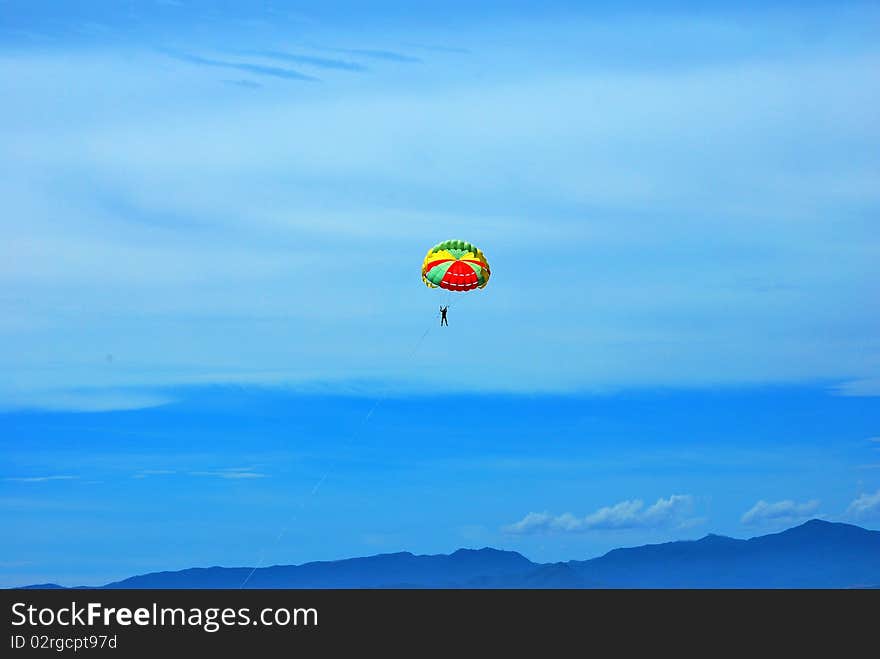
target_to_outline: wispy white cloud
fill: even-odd
[[[873,519],[880,518],[880,488],[875,493],[871,494],[863,493],[858,498],[851,502],[846,511],[847,516],[860,520]]]
[[[118,410],[135,410],[156,407],[171,403],[174,399],[166,394],[118,389],[39,390],[4,392],[0,389],[0,410],[9,409],[36,409],[84,412],[102,412]]]
[[[837,386],[836,391],[841,395],[855,397],[875,397],[880,396],[880,378],[875,378],[864,378],[846,381]]]
[[[79,476],[67,475],[47,475],[45,476],[17,477],[8,477],[3,479],[7,481],[34,483],[55,481],[74,480],[79,479]]]
[[[368,70],[365,66],[356,62],[309,55],[305,55],[283,51],[271,50],[246,50],[237,54],[240,54],[302,64],[319,68],[334,70],[339,70],[355,72],[364,72]]]
[[[770,503],[760,499],[754,506],[742,515],[741,522],[746,525],[756,525],[776,523],[792,523],[803,520],[816,515],[819,508],[820,502],[816,500],[812,500],[802,503],[797,503],[792,500],[786,500]]]
[[[172,470],[158,469],[151,469],[149,470],[142,470],[133,475],[133,478],[141,479],[153,476],[172,475],[176,473],[176,472]]]
[[[577,517],[569,512],[554,516],[546,512],[540,513],[530,512],[522,519],[503,528],[505,532],[513,534],[530,534],[552,532],[583,532],[592,530],[643,529],[676,525],[693,526],[700,522],[686,517],[693,507],[693,498],[689,495],[673,495],[665,499],[661,498],[646,509],[642,500],[626,500],[612,506],[604,507],[584,517]]]
[[[334,49],[355,56],[360,56],[368,58],[395,62],[410,63],[417,63],[423,61],[416,57],[392,51],[369,49]]]
[[[268,477],[266,474],[257,472],[248,466],[243,468],[231,468],[209,471],[203,471],[191,472],[191,475],[200,476],[215,477],[225,479],[237,480],[242,479],[256,479]]]
[[[168,53],[168,55],[185,62],[202,66],[239,70],[245,72],[290,80],[309,81],[319,81],[314,77],[291,69],[274,66],[268,66],[246,62],[237,62],[222,60],[184,53]]]

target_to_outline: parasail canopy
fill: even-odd
[[[429,250],[422,264],[422,279],[429,288],[442,288],[447,290],[463,292],[486,287],[490,277],[490,268],[485,256],[481,250],[469,242],[458,240],[446,240],[436,245]]]

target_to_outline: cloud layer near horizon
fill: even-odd
[[[785,500],[771,503],[761,500],[742,515],[741,522],[746,525],[758,525],[771,523],[776,524],[792,524],[806,519],[815,516],[819,508],[820,502],[813,500],[802,503],[797,503],[791,500]]]
[[[569,512],[556,516],[546,512],[541,513],[529,512],[522,520],[504,527],[504,531],[511,534],[532,534],[552,532],[575,533],[596,530],[644,529],[686,524],[692,520],[685,519],[693,507],[693,498],[688,495],[673,495],[666,499],[661,498],[645,509],[643,500],[627,500],[608,507],[604,507],[584,517],[577,517]]]
[[[851,502],[847,510],[847,515],[857,520],[862,521],[875,520],[880,519],[880,488],[874,493],[863,493],[858,498]]]

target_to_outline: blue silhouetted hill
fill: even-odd
[[[23,587],[22,589],[35,590],[49,590],[64,589],[65,587],[57,584],[51,583],[47,583],[43,584],[36,584]]]
[[[495,578],[521,574],[538,566],[516,552],[485,548],[480,550],[460,549],[449,555],[417,555],[407,552],[395,553],[334,561],[314,562],[296,566],[274,566],[257,569],[252,572],[251,568],[196,568],[175,572],[162,572],[133,577],[104,586],[108,588],[239,588],[247,579],[246,588],[360,588],[407,587],[430,588],[462,586],[468,582],[481,577]]]
[[[716,535],[708,535],[697,541],[682,541],[615,550],[595,559],[570,563],[582,578],[624,588],[840,588],[865,586],[880,583],[880,533],[848,524],[811,520],[801,525],[779,533],[742,540]]]
[[[782,532],[743,540],[711,534],[700,539],[617,549],[591,560],[536,564],[516,552],[485,548],[477,550],[460,549],[449,555],[416,555],[404,552],[341,560],[251,569],[215,567],[146,574],[108,584],[102,588],[179,589],[261,588],[543,588],[872,588],[880,584],[880,533],[847,524],[813,520]],[[57,588],[56,584],[44,584],[30,588]]]

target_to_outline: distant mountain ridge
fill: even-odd
[[[341,560],[256,568],[197,568],[139,575],[98,587],[108,589],[178,589],[257,588],[274,589],[315,588],[772,588],[867,588],[880,586],[880,532],[852,525],[815,519],[782,532],[743,540],[711,534],[694,541],[681,541],[616,549],[594,559],[546,564],[535,563],[516,552],[490,548],[458,550],[448,555],[418,555],[402,552]],[[41,584],[27,588],[61,588],[54,584]]]
[[[590,560],[571,563],[579,575],[617,587],[656,588],[827,588],[860,587],[880,584],[880,533],[851,525],[815,519],[782,532],[743,540],[710,534],[699,540],[650,545],[628,549],[615,549],[601,557]]]

